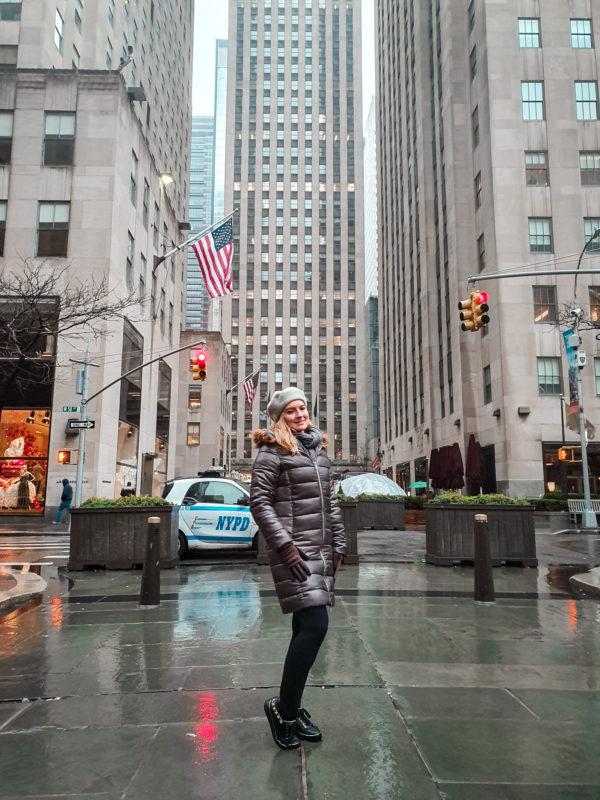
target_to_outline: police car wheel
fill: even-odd
[[[184,557],[187,553],[188,549],[188,544],[187,539],[184,534],[180,531],[178,535],[178,555],[180,559]]]

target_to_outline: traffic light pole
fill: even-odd
[[[83,374],[81,408],[81,421],[87,421],[87,407],[89,402],[131,374],[138,371],[151,364],[164,358],[182,351],[205,343],[204,339],[183,346],[162,354],[122,374],[116,379],[105,385],[93,394],[88,397],[89,375],[89,366],[100,366],[89,361],[89,338],[84,361],[70,360],[84,365]],[[77,466],[75,493],[75,507],[79,507],[81,503],[85,449],[85,440],[86,428],[79,428],[79,458]]]

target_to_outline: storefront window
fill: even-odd
[[[558,443],[543,443],[544,471],[544,491],[562,491],[571,495],[583,495],[583,475],[581,451],[580,445],[571,443],[564,444]],[[590,492],[593,495],[600,494],[600,445],[594,444],[587,444],[587,455]]]
[[[29,410],[4,408],[0,415],[0,514],[43,513],[45,502],[47,477],[49,433],[51,414],[50,409],[39,409]]]

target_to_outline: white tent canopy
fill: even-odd
[[[356,497],[362,494],[397,495],[406,495],[406,492],[395,482],[383,475],[375,473],[362,473],[348,476],[338,483],[335,488],[336,492],[341,492],[348,497]]]

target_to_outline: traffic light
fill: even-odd
[[[472,301],[474,331],[479,329],[479,328],[488,324],[490,319],[487,313],[489,309],[488,301],[488,293],[476,291],[471,293]]]
[[[486,312],[490,309],[487,303],[488,297],[486,292],[473,291],[466,300],[459,301],[458,306],[462,323],[461,328],[464,331],[476,331],[481,327],[487,325],[489,321],[489,317]]]
[[[71,464],[71,450],[59,450],[57,453],[57,459],[58,463],[63,464]]]
[[[568,456],[568,453],[566,448],[559,448],[558,453],[558,459],[561,461],[566,461]]]
[[[208,357],[206,352],[202,350],[197,351],[198,377],[201,381],[206,380],[207,374],[207,363]]]
[[[193,374],[193,380],[200,380],[199,371],[198,358],[198,354],[193,351],[190,355],[190,369]]]

